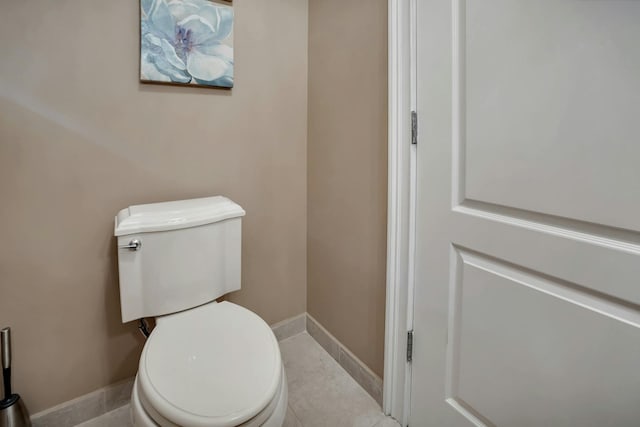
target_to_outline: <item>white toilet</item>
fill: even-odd
[[[224,197],[216,197],[133,206],[119,212],[115,219],[115,233],[117,237],[122,317],[124,322],[147,317],[156,317],[156,326],[146,341],[141,357],[131,400],[132,416],[135,426],[153,426],[218,427],[245,426],[282,427],[287,405],[287,386],[278,343],[270,327],[257,315],[249,310],[229,302],[216,303],[214,299],[240,288],[241,254],[241,218],[246,213],[239,205]]]

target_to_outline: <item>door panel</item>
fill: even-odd
[[[451,242],[467,248],[481,248],[482,253],[549,275],[576,285],[606,298],[621,299],[634,304],[640,304],[640,246],[635,244],[548,224],[518,218],[463,206],[455,206],[449,216],[449,235]]]
[[[640,1],[632,0],[417,0],[417,101],[420,135],[418,147],[413,361],[410,426],[637,426],[640,418],[640,147],[638,123],[640,103]]]
[[[451,377],[453,394],[478,415],[500,426],[544,426],[567,425],[602,427],[607,426],[638,426],[638,391],[640,387],[640,376],[628,374],[636,371],[640,357],[640,313],[625,306],[609,302],[579,291],[569,285],[499,261],[463,251],[456,253],[460,274],[455,278],[457,297],[451,309],[455,322],[450,363],[459,378]]]
[[[458,70],[462,82],[460,94],[466,163],[465,198],[558,216],[640,231],[640,207],[630,195],[640,193],[640,183],[636,178],[640,146],[637,142],[640,129],[636,108],[640,100],[640,48],[637,17],[640,12],[640,1],[529,1],[493,0],[467,2],[459,32],[460,44],[458,54],[464,57]]]

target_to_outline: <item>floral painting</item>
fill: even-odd
[[[140,79],[144,82],[156,82],[213,86],[229,88],[233,87],[234,74],[233,45],[233,10],[231,6],[207,0],[140,0],[141,20]]]

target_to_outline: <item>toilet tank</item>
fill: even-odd
[[[115,219],[115,235],[117,239],[121,310],[123,323],[144,317],[153,317],[180,311],[204,304],[241,287],[241,218],[246,212],[237,204],[225,197],[216,196],[196,199],[132,206],[120,211]]]

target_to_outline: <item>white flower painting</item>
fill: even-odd
[[[206,0],[141,0],[141,42],[140,79],[144,82],[157,82],[213,86],[229,88],[233,87],[234,76],[233,43],[233,9],[229,6]]]

